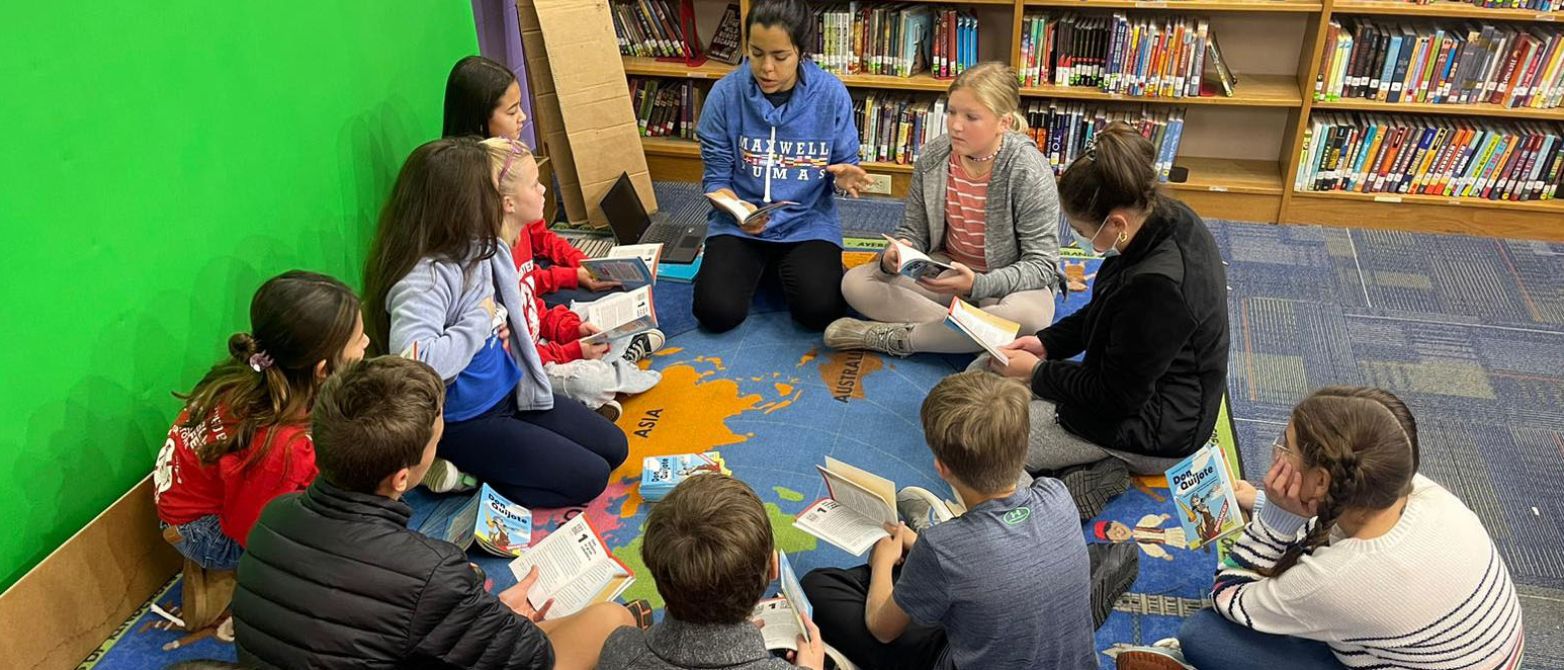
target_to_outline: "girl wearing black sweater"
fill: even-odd
[[[1118,122],[1101,131],[1087,151],[1068,168],[1058,182],[1062,208],[1080,245],[1104,257],[1088,305],[1033,336],[1022,337],[1007,346],[1008,365],[992,364],[997,373],[1029,381],[1034,394],[1027,471],[1057,471],[1091,463],[1119,472],[1158,473],[1203,445],[1212,434],[1225,388],[1229,348],[1225,270],[1216,243],[1198,215],[1182,203],[1159,191],[1155,147],[1131,127]]]

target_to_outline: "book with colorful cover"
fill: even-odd
[[[1192,549],[1214,542],[1242,528],[1245,522],[1236,497],[1233,469],[1228,465],[1226,456],[1220,446],[1210,443],[1165,472],[1170,492],[1177,509],[1177,516]]]
[[[445,540],[464,549],[469,549],[475,544],[487,552],[498,556],[517,557],[530,542],[532,530],[532,513],[526,508],[513,503],[496,492],[486,483],[442,525],[421,525],[417,530],[423,534]]]
[[[1002,364],[1007,364],[1009,359],[1000,348],[1015,341],[1020,328],[1020,324],[985,312],[964,301],[959,297],[953,297],[945,323],[953,329],[966,335],[978,344],[996,360]]]
[[[719,452],[712,451],[701,453],[646,457],[643,462],[643,473],[640,488],[643,499],[650,502],[661,500],[679,484],[690,477],[702,474],[732,474]]]

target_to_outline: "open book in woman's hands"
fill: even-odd
[[[762,220],[772,212],[789,205],[797,205],[796,201],[786,200],[776,201],[759,207],[740,199],[728,196],[723,193],[705,193],[706,197],[720,210],[725,212],[732,216],[739,225],[746,227],[754,227]]]

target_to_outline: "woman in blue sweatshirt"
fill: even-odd
[[[765,273],[777,273],[792,317],[804,326],[819,331],[846,311],[841,292],[841,224],[833,197],[833,188],[855,196],[870,180],[858,164],[858,134],[848,91],[840,81],[804,57],[802,45],[813,44],[814,18],[803,0],[758,0],[745,19],[748,55],[745,63],[713,85],[697,128],[704,168],[704,192],[739,200],[749,212],[777,201],[796,201],[742,225],[731,214],[715,208],[709,215],[709,235],[694,289],[693,315],[708,329],[719,333],[736,327],[746,318],[754,292]]]

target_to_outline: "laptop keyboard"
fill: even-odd
[[[684,231],[684,227],[665,225],[657,225],[646,231],[641,240],[642,243],[661,243],[670,244],[678,240]]]
[[[590,258],[601,258],[607,255],[615,244],[615,240],[611,237],[593,236],[561,235],[575,248]]]

